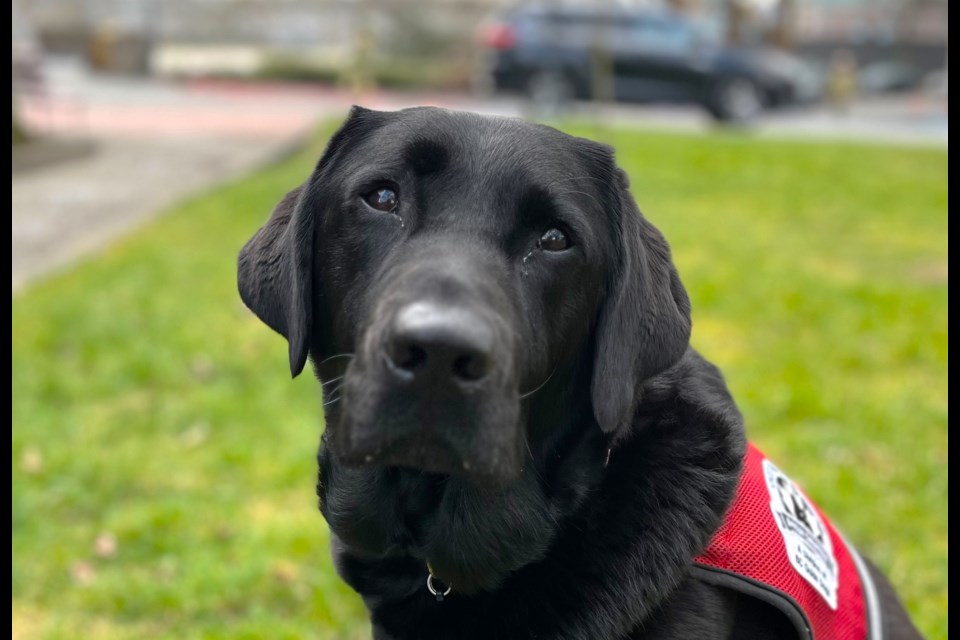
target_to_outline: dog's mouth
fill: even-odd
[[[386,385],[374,374],[347,371],[337,410],[330,413],[332,419],[328,426],[333,453],[347,466],[393,466],[411,468],[438,474],[464,476],[480,485],[503,487],[514,481],[520,473],[523,460],[524,436],[521,425],[519,395],[515,389],[484,389],[481,385],[467,393],[452,393],[441,388],[425,388],[412,382],[405,385]]]

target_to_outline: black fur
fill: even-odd
[[[239,256],[239,290],[244,301],[265,323],[289,339],[291,373],[299,374],[309,353],[324,390],[328,425],[319,454],[319,505],[331,528],[337,570],[363,597],[371,613],[375,639],[785,638],[794,632],[770,606],[696,580],[690,564],[716,530],[733,495],[745,447],[742,420],[719,372],[689,347],[690,305],[662,235],[638,211],[609,147],[525,122],[424,108],[386,114],[355,108],[304,185],[289,193]],[[401,311],[426,302],[433,309],[453,310],[490,343],[491,365],[481,378],[418,386],[416,376],[398,370],[389,353]],[[890,637],[909,638],[914,631],[891,589],[883,590],[889,618],[904,626]],[[400,205],[391,213],[365,205],[365,195],[383,187],[398,192]],[[544,251],[539,235],[555,227],[572,240],[565,251]],[[440,603],[426,591],[427,562],[442,585],[453,585],[453,593]]]

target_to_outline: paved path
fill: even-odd
[[[19,173],[12,182],[12,289],[16,291],[35,278],[64,266],[94,250],[160,212],[185,196],[252,169],[282,150],[275,141],[256,144],[246,140],[204,138],[190,139],[152,140],[148,146],[141,140],[99,139],[93,153],[86,158],[66,161],[51,166]]]
[[[14,293],[30,282],[92,252],[189,195],[245,173],[279,157],[303,141],[324,111],[321,105],[305,100],[254,99],[205,93],[195,94],[180,87],[134,82],[100,81],[80,77],[73,80],[55,79],[48,94],[26,97],[21,110],[25,122],[45,136],[74,142],[81,139],[90,143],[93,152],[44,166],[14,172],[12,183],[12,288]]]

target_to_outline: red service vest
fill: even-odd
[[[801,490],[756,448],[749,444],[737,492],[722,524],[704,550],[694,561],[698,577],[713,584],[730,588],[773,605],[790,619],[802,638],[809,640],[881,640],[880,612],[874,584],[860,556]]]

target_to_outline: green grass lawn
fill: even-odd
[[[101,255],[12,299],[12,613],[14,638],[368,638],[362,603],[336,577],[329,561],[327,527],[316,510],[314,450],[322,427],[317,384],[307,375],[290,382],[284,342],[244,309],[235,290],[235,255],[285,191],[304,180],[321,149],[320,143],[280,165],[187,203]],[[827,510],[847,534],[888,573],[928,638],[947,638],[947,167],[947,151],[762,141],[726,136],[689,137],[580,127],[574,132],[614,142],[642,209],[667,235],[695,307],[693,344],[723,369],[745,415],[751,436]]]

